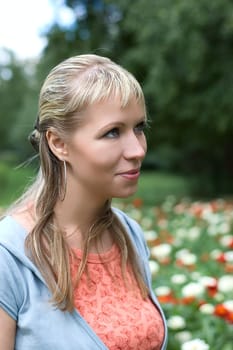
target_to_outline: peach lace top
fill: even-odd
[[[101,258],[96,254],[89,254],[88,259],[89,280],[85,272],[82,276],[78,288],[74,290],[75,302],[75,306],[79,312],[106,346],[111,350],[157,350],[161,349],[164,335],[164,325],[160,314],[156,307],[149,298],[145,300],[142,298],[135,280],[130,272],[130,268],[127,269],[127,277],[134,283],[134,288],[125,287],[121,272],[121,261],[120,252],[117,246],[115,244],[108,252],[101,254]],[[76,273],[82,252],[78,249],[74,249],[75,257],[71,263],[71,271],[73,279]],[[103,264],[106,264],[113,277],[110,276]]]

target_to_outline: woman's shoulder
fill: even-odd
[[[11,207],[7,209],[2,217],[1,223],[2,220],[4,225],[7,222],[11,221],[11,224],[19,225],[24,230],[28,232],[30,232],[34,226],[35,224],[35,207],[33,201],[29,200],[28,201],[21,204],[13,204]]]
[[[42,280],[43,279],[40,273],[35,265],[29,257],[26,250],[25,245],[25,240],[28,234],[26,227],[30,227],[26,223],[27,216],[6,215],[0,222],[0,273],[4,269],[3,265],[6,266],[12,265],[12,270],[14,269],[17,273],[24,274],[25,271],[31,271],[35,274]],[[3,264],[5,261],[5,265]],[[20,266],[20,268],[17,267]]]
[[[35,224],[35,220],[33,216],[32,211],[27,208],[23,208],[23,209],[16,211],[14,211],[11,215],[12,219],[22,227],[26,232],[30,232],[33,228]]]
[[[17,216],[11,215],[5,215],[0,221],[0,246],[2,246],[10,250],[11,247],[14,250],[20,247],[21,249],[24,244],[25,238],[27,234],[27,231],[23,224],[23,221],[18,220]]]

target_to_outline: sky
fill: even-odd
[[[13,50],[17,58],[21,60],[33,58],[37,58],[40,54],[46,43],[45,39],[41,35],[45,29],[52,25],[55,19],[64,25],[72,21],[72,12],[67,8],[61,8],[63,1],[61,0],[0,0],[0,62],[4,60],[2,48]]]

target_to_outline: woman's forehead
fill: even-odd
[[[138,102],[135,98],[130,100],[126,106],[122,106],[120,98],[108,98],[92,104],[85,111],[83,115],[83,120],[82,124],[95,123],[99,124],[104,123],[111,121],[118,122],[123,122],[132,116],[136,119],[141,119],[146,118],[144,104]]]

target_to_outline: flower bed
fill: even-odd
[[[169,197],[160,207],[144,207],[141,199],[134,200],[132,204],[119,204],[129,215],[137,220],[144,230],[146,239],[150,248],[151,254],[150,266],[153,278],[153,285],[167,318],[169,331],[169,337],[168,350],[233,350],[233,203],[218,199],[211,202],[191,202],[187,198],[178,203],[173,197]]]

